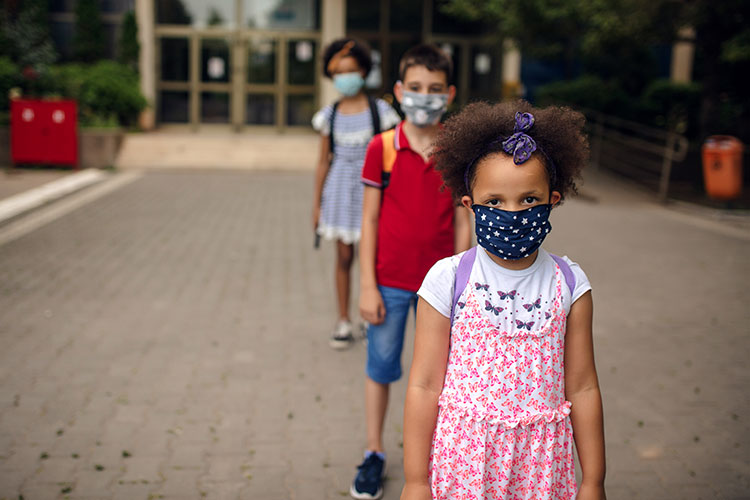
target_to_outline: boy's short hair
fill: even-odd
[[[371,51],[369,45],[364,41],[353,38],[343,38],[332,41],[326,48],[323,55],[323,75],[331,79],[333,75],[329,72],[328,67],[331,60],[338,52],[342,50],[347,43],[354,42],[354,44],[347,55],[353,57],[357,62],[360,67],[365,73],[365,75],[369,74],[372,67]]]
[[[402,57],[399,64],[399,79],[403,82],[407,70],[411,67],[418,66],[424,66],[430,71],[439,71],[444,73],[446,77],[446,82],[450,84],[453,71],[453,64],[451,58],[444,51],[434,44],[420,44],[409,49]]]
[[[472,168],[467,177],[466,170],[469,165],[477,166],[485,156],[503,152],[501,140],[514,134],[515,112],[531,113],[536,120],[528,133],[540,148],[532,155],[541,161],[547,171],[550,182],[550,191],[558,191],[563,198],[568,194],[577,192],[576,180],[580,178],[581,171],[589,160],[589,147],[588,140],[583,130],[585,119],[582,114],[569,108],[552,106],[538,109],[521,99],[494,104],[479,102],[469,104],[462,111],[448,119],[438,134],[433,155],[435,167],[457,201],[464,195],[472,196],[469,187],[473,186],[477,168]]]

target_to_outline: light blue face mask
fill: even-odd
[[[337,74],[333,76],[333,82],[336,89],[345,96],[354,96],[360,91],[364,84],[364,80],[360,73],[356,72]]]

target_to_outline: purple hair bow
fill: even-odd
[[[483,157],[488,151],[502,141],[501,146],[503,151],[512,156],[515,164],[519,165],[529,160],[532,155],[538,149],[548,162],[547,168],[552,185],[556,182],[556,167],[552,160],[541,147],[538,147],[534,139],[526,133],[534,126],[535,118],[531,113],[523,113],[519,111],[515,115],[514,133],[506,139],[498,138],[485,145],[469,164],[464,172],[464,180],[467,191],[471,192],[469,181],[470,175],[472,170],[479,158]]]
[[[502,143],[502,147],[503,151],[512,156],[515,164],[519,165],[528,160],[537,149],[537,145],[533,138],[525,133],[530,130],[534,123],[534,118],[532,114],[526,113],[516,112],[515,119],[514,133],[504,141]]]

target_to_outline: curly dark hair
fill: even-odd
[[[557,107],[535,108],[526,101],[517,100],[493,104],[478,102],[467,105],[463,110],[446,121],[436,140],[434,153],[435,167],[457,201],[464,195],[471,195],[465,183],[465,172],[469,164],[474,165],[469,174],[469,186],[473,186],[477,164],[487,155],[502,151],[501,141],[488,147],[493,140],[513,135],[516,111],[532,113],[536,121],[528,133],[537,143],[538,149],[534,154],[546,167],[550,181],[550,191],[555,190],[561,193],[563,200],[568,193],[577,193],[576,181],[589,158],[589,143],[582,129],[586,120],[582,114],[569,108]],[[545,157],[545,153],[554,165]]]
[[[372,67],[371,51],[369,45],[364,41],[353,38],[343,38],[332,41],[325,49],[323,55],[323,75],[329,78],[333,78],[328,69],[329,62],[335,54],[342,50],[347,43],[351,41],[355,43],[347,55],[353,57],[364,72],[366,76],[370,71]]]

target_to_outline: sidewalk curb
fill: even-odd
[[[16,217],[82,189],[105,179],[108,174],[103,171],[95,169],[88,169],[48,183],[36,188],[15,195],[0,201],[0,225]]]

